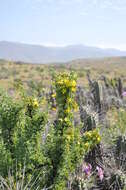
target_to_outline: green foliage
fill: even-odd
[[[47,181],[48,186],[52,185],[53,183],[53,189],[57,190],[61,190],[66,189],[66,185],[69,178],[70,174],[74,172],[78,164],[80,164],[83,159],[84,154],[85,154],[93,147],[100,142],[100,137],[97,131],[93,131],[89,132],[91,136],[90,137],[92,138],[88,139],[88,134],[81,135],[80,130],[81,129],[78,125],[78,128],[75,128],[73,122],[73,111],[77,106],[75,101],[76,83],[76,76],[73,72],[69,74],[66,73],[60,74],[55,77],[54,82],[53,82],[56,93],[56,98],[58,109],[57,121],[56,121],[55,125],[50,134],[47,138],[47,142],[46,157],[48,157],[51,163],[50,174]]]
[[[54,124],[50,128],[48,134],[43,143],[42,139],[42,135],[44,132],[47,121],[47,114],[42,112],[39,106],[39,102],[37,98],[31,96],[27,96],[21,84],[17,87],[21,90],[21,96],[17,101],[10,97],[5,95],[4,94],[0,96],[0,149],[1,153],[0,164],[0,173],[3,177],[7,177],[8,171],[12,166],[17,169],[17,171],[21,171],[25,164],[25,182],[32,178],[33,174],[35,179],[39,173],[41,181],[40,184],[40,189],[46,187],[51,187],[55,190],[62,190],[66,189],[67,182],[69,179],[70,174],[74,172],[79,164],[83,161],[84,155],[100,142],[100,136],[97,130],[90,131],[82,135],[80,131],[81,131],[81,126],[75,127],[74,124],[74,110],[77,109],[77,104],[75,100],[76,85],[77,77],[73,72],[70,73],[62,73],[55,76],[53,83],[53,87],[56,93],[55,95],[57,106],[57,119]],[[12,176],[16,179],[19,178],[19,182],[22,178],[22,172],[18,172],[18,177],[15,170]]]
[[[41,144],[41,135],[43,128],[47,121],[46,116],[46,114],[39,111],[38,106],[37,100],[35,99],[30,98],[30,100],[29,101],[25,100],[24,103],[20,100],[18,103],[11,98],[7,96],[4,95],[0,97],[0,147],[1,151],[0,166],[0,175],[5,176],[7,176],[9,168],[10,170],[11,166],[13,166],[17,167],[17,169],[23,168],[23,167],[25,163],[27,176],[40,167],[43,163],[44,158],[43,155]]]

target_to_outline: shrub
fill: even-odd
[[[4,95],[0,97],[0,147],[1,151],[0,166],[0,175],[1,175],[5,177],[8,175],[8,171],[12,166],[18,170],[19,170],[24,167],[24,163],[26,167],[26,176],[29,176],[34,170],[39,169],[43,163],[44,158],[41,146],[41,135],[43,128],[46,123],[47,118],[45,113],[40,112],[38,108],[38,104],[37,100],[32,98],[28,98],[23,101],[24,102],[20,101],[18,103],[12,99],[12,98],[5,95]]]
[[[71,173],[74,172],[78,164],[80,164],[83,159],[84,154],[85,154],[93,147],[100,142],[100,137],[97,131],[92,131],[87,134],[81,135],[80,131],[80,127],[75,128],[73,122],[73,111],[75,107],[76,103],[75,101],[76,83],[76,79],[77,79],[76,75],[72,72],[73,73],[67,74],[65,73],[57,75],[54,80],[54,85],[56,93],[56,100],[58,108],[57,120],[56,121],[53,129],[51,135],[48,136],[47,141],[46,157],[48,157],[52,166],[50,170],[50,174],[48,177],[48,181],[47,183],[49,186],[53,184],[53,189],[57,190],[61,190],[66,189],[67,182]]]
[[[47,115],[39,109],[39,103],[37,98],[31,96],[27,96],[22,87],[20,83],[18,87],[22,90],[21,96],[22,98],[17,101],[10,97],[4,94],[0,96],[0,149],[1,153],[0,164],[0,175],[6,178],[8,174],[8,170],[13,166],[18,172],[18,173],[14,170],[12,178],[15,182],[18,178],[19,183],[22,178],[23,173],[22,169],[25,165],[25,183],[31,179],[35,180],[34,182],[35,188],[39,189],[47,187],[48,188],[52,187],[52,189],[58,190],[62,190],[67,189],[67,183],[70,176],[82,162],[85,154],[89,151],[100,142],[100,135],[96,129],[92,131],[81,134],[81,126],[75,127],[74,124],[74,115],[73,113],[77,106],[75,99],[75,95],[77,83],[77,76],[72,72],[70,73],[62,73],[55,76],[53,83],[53,87],[56,93],[55,97],[57,105],[57,118],[55,122],[50,126],[45,128],[47,121]],[[39,176],[39,188],[36,180],[38,174]],[[44,134],[46,139],[42,142],[42,134]],[[45,135],[44,131],[48,129],[48,133],[49,134]]]

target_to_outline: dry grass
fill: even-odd
[[[32,80],[35,81],[42,81],[44,86],[49,86],[51,82],[51,78],[50,74],[53,69],[56,72],[72,70],[75,70],[78,74],[78,84],[81,85],[85,85],[87,84],[87,80],[85,76],[86,76],[87,72],[91,72],[91,77],[95,79],[102,75],[104,75],[108,77],[108,78],[121,77],[124,81],[125,84],[126,82],[126,72],[125,74],[126,68],[126,57],[117,57],[115,58],[94,59],[87,59],[77,60],[70,62],[66,64],[53,64],[45,65],[19,63],[10,62],[2,60],[0,60],[0,86],[6,89],[11,88],[13,87],[14,81],[19,80],[20,80],[26,85],[28,81]]]

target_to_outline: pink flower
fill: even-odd
[[[103,169],[98,166],[97,165],[96,169],[98,173],[98,175],[101,181],[102,181],[104,177],[104,173]]]
[[[83,165],[82,171],[84,172],[86,176],[89,176],[91,173],[92,168],[91,164],[87,164],[89,165]]]
[[[122,94],[122,96],[126,97],[126,92],[125,90]]]

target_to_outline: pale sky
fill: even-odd
[[[0,41],[4,40],[9,41],[30,43],[31,44],[50,45],[59,46],[73,44],[81,44],[90,45],[108,48],[110,47],[126,50],[126,0],[0,0]]]

